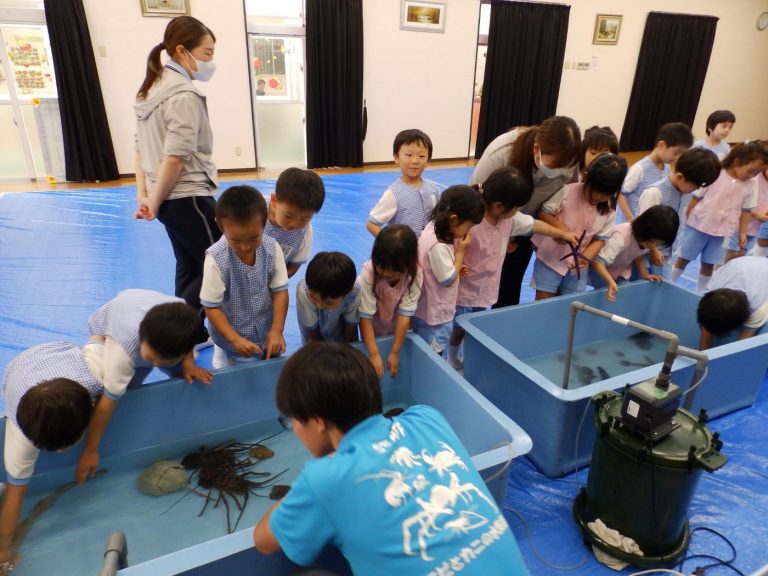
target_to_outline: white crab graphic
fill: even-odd
[[[442,528],[437,526],[436,521],[441,515],[454,515],[453,509],[459,497],[466,504],[473,500],[472,492],[488,503],[494,511],[498,510],[494,502],[490,499],[472,483],[461,484],[458,477],[455,473],[449,472],[449,486],[438,484],[432,487],[428,502],[419,497],[414,498],[422,510],[405,520],[402,524],[404,554],[411,556],[417,555],[411,546],[411,529],[418,524],[417,537],[421,558],[426,561],[434,560],[428,554],[427,538],[434,536],[433,530],[437,531],[449,527],[453,532],[471,530],[486,523],[486,519],[478,514],[474,522],[467,516],[462,516],[445,524]]]
[[[421,453],[421,457],[423,461],[430,465],[429,472],[435,471],[442,478],[445,472],[450,472],[453,466],[457,466],[466,472],[468,469],[461,459],[449,445],[441,441],[439,444],[445,449],[435,453],[432,457],[424,448]]]
[[[415,466],[422,466],[421,462],[419,462],[420,456],[414,454],[409,448],[402,446],[395,450],[389,458],[389,462],[395,464],[407,467],[409,469]]]
[[[383,478],[390,478],[391,481],[384,492],[384,500],[391,506],[396,508],[402,505],[405,501],[408,495],[412,495],[413,489],[405,482],[405,478],[401,472],[395,471],[384,471],[380,473],[363,476],[357,479],[358,482],[374,479]]]

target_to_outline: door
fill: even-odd
[[[248,42],[253,112],[255,122],[257,161],[258,169],[282,169],[293,166],[306,167],[305,108],[304,37],[258,34],[248,34]]]
[[[4,137],[0,140],[0,180],[34,180],[41,177],[62,178],[64,173],[63,144],[55,80],[47,32],[45,25],[0,23],[0,128]]]

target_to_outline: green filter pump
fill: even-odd
[[[703,409],[698,418],[679,405],[682,396],[687,395],[686,408],[690,408],[694,392],[706,375],[706,354],[677,345],[677,336],[577,303],[572,303],[572,325],[575,320],[575,309],[592,313],[669,340],[670,344],[661,372],[657,377],[625,388],[622,395],[609,390],[594,396],[596,436],[587,483],[574,500],[573,511],[577,523],[588,541],[602,551],[621,561],[643,567],[654,567],[674,564],[684,557],[690,536],[687,512],[702,471],[715,472],[728,461],[720,452],[722,444],[717,433],[712,434],[706,426],[706,413]],[[671,366],[677,354],[695,358],[697,362],[691,387],[684,393],[670,381]],[[629,552],[606,541],[589,527],[589,523],[599,519],[608,527],[635,541],[642,554]]]

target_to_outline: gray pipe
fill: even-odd
[[[567,389],[568,385],[575,327],[575,321],[578,310],[582,310],[607,319],[616,323],[634,328],[669,341],[663,365],[656,381],[656,386],[665,390],[669,387],[670,374],[674,358],[679,355],[691,358],[697,361],[692,381],[689,387],[690,393],[685,403],[685,409],[690,408],[695,394],[694,384],[700,380],[704,373],[708,357],[704,353],[680,345],[678,336],[670,332],[654,328],[634,321],[587,305],[579,301],[575,301],[570,304],[570,317],[568,342],[563,381],[563,388]]]
[[[106,549],[104,555],[104,561],[98,576],[116,576],[119,570],[128,567],[127,556],[127,541],[125,533],[121,532],[113,532],[110,536],[107,542]]]

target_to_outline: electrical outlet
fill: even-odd
[[[100,57],[107,57],[107,50],[106,46],[102,45],[101,44],[98,48],[99,53]]]
[[[235,149],[235,155],[237,156],[241,156],[242,154],[242,150],[240,146],[236,146]]]
[[[572,62],[570,61],[565,61],[564,64],[564,69],[566,70],[570,70],[572,67]]]

